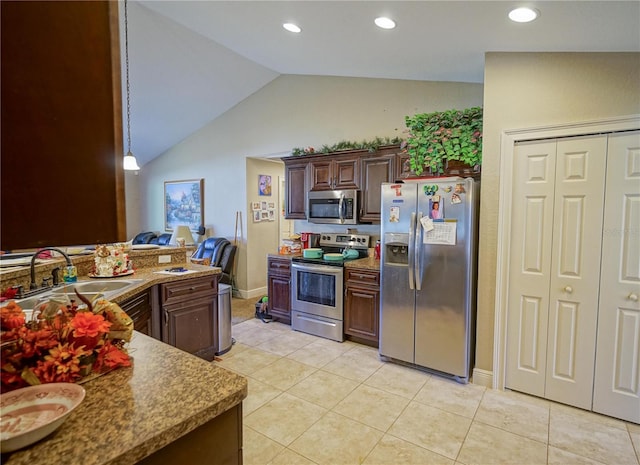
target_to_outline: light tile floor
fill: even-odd
[[[366,465],[427,464],[476,464],[559,465],[592,464],[640,465],[640,426],[522,394],[491,390],[474,384],[462,385],[441,377],[380,360],[376,349],[349,342],[339,343],[293,331],[286,325],[252,319],[233,326],[234,347],[215,363],[246,376],[249,381],[249,395],[243,403],[244,419],[244,465],[362,464]]]

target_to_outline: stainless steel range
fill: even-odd
[[[319,245],[323,250],[323,258],[314,259],[299,257],[292,258],[292,274],[291,323],[292,329],[341,342],[344,340],[343,323],[343,287],[344,261],[367,257],[370,239],[369,235],[349,234],[321,233]],[[357,256],[352,252],[353,258],[345,258],[325,255],[342,253],[346,249],[352,249],[357,251]]]

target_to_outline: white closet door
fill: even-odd
[[[608,415],[640,424],[640,303],[639,299],[640,293],[640,132],[609,136],[605,215],[603,237],[601,288],[599,307],[593,410]]]
[[[559,140],[557,144],[551,272],[549,294],[549,311],[545,398],[586,409],[591,409],[595,354],[600,273],[601,245],[607,151],[607,136],[600,135]]]
[[[542,142],[520,143],[515,148],[514,156],[512,218],[511,234],[509,287],[507,323],[506,387],[538,396],[544,397],[550,276],[556,155],[556,142]]]

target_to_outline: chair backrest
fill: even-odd
[[[221,260],[225,247],[231,243],[225,238],[207,238],[199,246],[192,256],[192,258],[199,259],[210,259],[210,266],[220,266]]]
[[[159,236],[158,237],[157,241],[158,245],[164,246],[168,245],[172,235],[169,233],[164,233]]]
[[[153,242],[151,242],[155,237],[156,239],[156,235],[155,232],[150,231],[148,232],[144,232],[140,233],[133,238],[132,244],[148,244]]]
[[[237,246],[230,244],[224,248],[219,265],[222,270],[222,275],[219,281],[224,284],[232,284],[233,269],[235,257],[237,250]]]

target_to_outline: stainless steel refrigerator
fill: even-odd
[[[471,178],[450,177],[414,182],[382,184],[380,335],[379,352],[382,358],[411,364],[448,375],[463,383],[469,382],[474,357],[475,333],[478,212],[479,206],[479,182]]]

